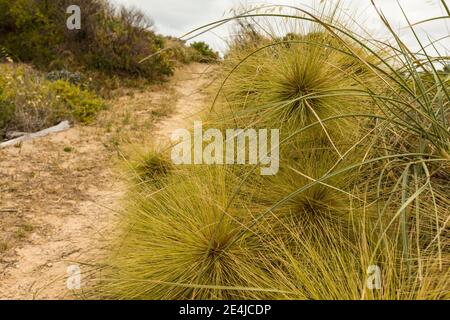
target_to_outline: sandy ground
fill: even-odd
[[[111,107],[100,115],[96,124],[89,126],[76,126],[64,132],[55,134],[0,151],[0,299],[70,299],[82,295],[82,290],[67,290],[68,266],[77,265],[82,273],[82,286],[96,260],[104,253],[108,236],[113,232],[117,216],[121,211],[120,200],[127,187],[115,165],[120,159],[120,146],[152,140],[157,142],[168,139],[175,128],[192,127],[191,119],[196,117],[203,105],[204,94],[200,91],[209,81],[208,76],[201,75],[209,69],[204,65],[194,64],[177,72],[171,81],[165,85],[129,93],[110,102]]]

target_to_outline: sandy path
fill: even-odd
[[[5,224],[3,234],[12,239],[13,247],[0,254],[0,299],[57,299],[72,298],[83,292],[68,290],[66,284],[68,266],[77,265],[86,274],[91,268],[90,263],[100,256],[108,235],[114,227],[114,221],[120,210],[120,199],[126,187],[113,165],[118,153],[110,146],[113,140],[111,132],[119,131],[116,123],[108,124],[116,130],[106,129],[100,120],[96,126],[77,126],[67,131],[53,135],[0,151],[0,224]],[[205,96],[198,90],[208,82],[207,77],[201,76],[208,66],[194,64],[178,72],[166,87],[164,94],[155,89],[116,99],[103,118],[117,118],[119,114],[125,115],[122,131],[126,131],[127,137],[132,136],[136,128],[129,125],[130,114],[139,120],[155,115],[154,102],[176,101],[175,113],[152,127],[151,135],[156,142],[168,138],[173,129],[190,126],[188,119],[197,116]]]

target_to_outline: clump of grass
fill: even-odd
[[[350,222],[350,206],[361,206],[363,202],[353,195],[353,187],[358,178],[358,170],[353,170],[329,179],[325,182],[316,184],[304,191],[290,198],[278,207],[271,210],[265,222],[272,225],[274,231],[279,226],[282,230],[288,226],[293,230],[307,234],[320,233],[325,232],[322,227],[323,221],[335,222],[337,227],[341,228]],[[311,143],[307,145],[303,144],[295,150],[299,152],[292,158],[286,158],[287,153],[282,153],[281,157],[285,157],[280,166],[280,170],[276,175],[266,177],[256,176],[251,179],[248,187],[260,189],[254,201],[263,206],[260,210],[264,211],[287,195],[292,193],[302,187],[319,179],[328,173],[341,169],[356,162],[361,155],[354,151],[344,160],[339,163],[339,157],[330,145],[318,143]]]
[[[190,48],[191,48],[193,52],[192,56],[192,60],[195,61],[202,63],[213,63],[217,62],[219,58],[219,54],[212,49],[208,44],[202,41],[197,41],[190,44]]]
[[[289,243],[268,227],[265,230],[267,250],[265,259],[271,278],[265,279],[267,285],[278,290],[264,295],[250,293],[249,298],[258,299],[306,299],[310,300],[323,299],[330,300],[343,299],[358,300],[363,299],[376,300],[445,299],[449,273],[448,268],[440,270],[437,252],[434,248],[422,253],[422,262],[415,256],[410,258],[412,264],[416,266],[409,274],[406,262],[398,248],[399,243],[388,237],[379,238],[373,231],[374,226],[369,220],[355,219],[353,224],[352,239],[348,240],[347,231],[341,229],[333,222],[322,221],[321,226],[325,232],[317,233],[303,233],[288,227],[283,232],[291,236]],[[369,289],[368,282],[373,284],[370,271],[376,268],[380,273],[380,287],[373,289]]]
[[[140,184],[151,184],[159,182],[167,177],[174,170],[174,166],[166,152],[160,150],[156,149],[144,150],[136,150],[130,155],[126,161],[126,165],[133,179],[133,183]]]
[[[248,286],[249,278],[257,277],[261,273],[252,257],[251,252],[259,250],[258,241],[245,237],[233,243],[235,237],[245,219],[245,208],[227,208],[228,193],[224,169],[204,167],[188,173],[173,175],[168,180],[163,189],[141,200],[139,206],[128,207],[123,217],[123,236],[118,239],[115,251],[107,261],[110,271],[103,275],[101,281],[101,293],[103,297],[118,299],[212,299],[243,298],[242,288]]]
[[[373,75],[347,48],[334,38],[320,25],[306,30],[297,27],[288,39],[278,39],[274,34],[270,40],[262,34],[257,35],[259,46],[247,45],[241,41],[254,41],[255,37],[245,38],[230,48],[230,52],[225,60],[223,70],[223,81],[218,90],[220,94],[216,98],[213,108],[222,124],[233,125],[240,127],[265,127],[280,128],[283,135],[287,136],[297,129],[328,118],[361,113],[374,113],[370,97],[355,93],[365,90],[366,86],[376,86]],[[329,140],[337,139],[341,141],[345,138],[352,142],[357,136],[360,118],[343,117],[330,124],[324,123],[308,131],[314,131],[311,135],[327,136]],[[374,60],[370,53],[360,49],[359,53],[369,60]]]

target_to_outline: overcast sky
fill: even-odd
[[[178,37],[195,28],[222,18],[231,16],[229,10],[240,5],[253,4],[282,4],[300,6],[309,6],[318,7],[320,0],[263,0],[259,1],[241,0],[112,0],[112,2],[138,8],[142,10],[153,19],[157,32]],[[442,16],[444,12],[439,0],[398,0],[412,23],[432,17]],[[375,18],[375,14],[369,0],[342,0],[343,8],[349,8],[348,12],[360,22],[378,34],[382,34],[379,22],[379,18]],[[376,2],[392,24],[399,29],[407,26],[396,0],[376,0]],[[450,35],[450,24],[448,19],[428,23],[420,27],[420,36],[426,41],[427,36],[433,39],[437,39]],[[224,39],[228,39],[231,27],[227,26],[202,35],[198,39],[207,42],[217,50],[223,51],[226,47]],[[449,55],[450,39],[441,40],[440,53]],[[404,39],[416,48],[412,35],[404,34]],[[448,4],[450,7],[450,0],[445,0]]]

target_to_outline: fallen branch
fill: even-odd
[[[27,132],[18,132],[14,131],[12,132],[7,132],[6,135],[5,135],[8,140],[14,139],[20,137],[21,137],[28,134]]]
[[[64,131],[70,128],[70,126],[69,121],[63,121],[57,125],[43,130],[38,132],[34,133],[27,134],[17,138],[1,143],[0,144],[0,149],[20,144],[22,142],[27,141],[46,136],[51,133],[55,133],[59,132]]]

